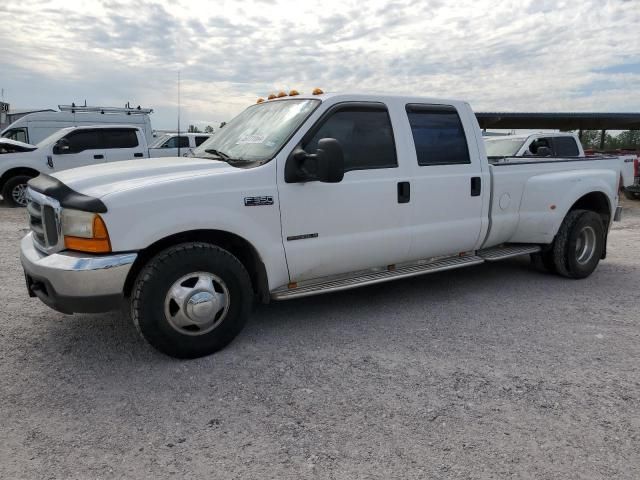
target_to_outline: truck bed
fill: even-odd
[[[611,220],[616,206],[611,204],[609,198],[617,198],[620,179],[618,173],[623,158],[614,156],[602,155],[592,157],[564,158],[508,157],[490,160],[489,167],[491,173],[492,191],[489,214],[489,230],[482,247],[486,248],[508,242],[513,243],[551,243],[564,215],[578,199],[589,194],[595,199],[597,194],[593,192],[593,183],[597,184],[598,190],[602,195],[598,201],[607,202]]]

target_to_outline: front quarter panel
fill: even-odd
[[[234,169],[230,172],[194,176],[172,181],[160,182],[139,188],[112,193],[102,197],[109,210],[104,216],[114,252],[139,251],[162,239],[175,234],[196,230],[219,230],[235,234],[245,239],[254,246],[266,268],[270,288],[288,283],[288,274],[281,236],[279,208],[275,179],[275,161],[262,166],[250,169]],[[268,197],[274,202],[269,205],[261,204],[245,207],[245,198]]]
[[[598,169],[587,169],[542,174],[529,178],[525,184],[520,210],[520,218],[517,229],[510,242],[535,243],[548,243],[552,242],[564,218],[575,202],[585,195],[594,192],[601,192],[607,196],[611,213],[616,205],[616,198],[617,175],[614,170]]]

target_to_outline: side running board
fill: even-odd
[[[536,253],[540,251],[541,247],[537,245],[517,244],[512,244],[499,247],[494,247],[482,250],[476,252],[478,256],[489,262],[496,261],[527,254]]]
[[[271,292],[271,297],[275,300],[285,300],[350,289],[379,283],[431,273],[443,271],[500,260],[522,255],[538,252],[542,249],[538,245],[518,244],[499,246],[477,251],[475,255],[468,255],[442,258],[429,262],[424,261],[395,267],[373,269],[340,276],[327,277],[298,284],[293,284],[281,287]]]
[[[364,273],[358,276],[346,277],[306,284],[292,288],[283,287],[274,291],[270,294],[274,300],[284,300],[303,297],[355,288],[362,286],[375,284],[402,278],[406,278],[424,274],[454,269],[484,263],[483,259],[474,255],[451,257],[424,264],[414,264],[393,269],[382,270],[371,273]]]

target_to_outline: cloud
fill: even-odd
[[[477,110],[549,110],[640,111],[640,42],[636,41],[640,14],[636,1],[607,1],[560,2],[550,1],[493,2],[489,0],[363,2],[330,0],[315,3],[270,1],[214,2],[200,0],[123,2],[116,0],[100,2],[75,2],[67,0],[3,0],[0,11],[0,84],[14,107],[48,107],[86,99],[91,104],[121,105],[128,101],[156,108],[152,123],[158,128],[172,128],[177,116],[177,74],[181,71],[183,123],[199,121],[213,124],[230,118],[259,97],[281,89],[309,90],[318,85],[330,91],[374,91],[460,98],[470,101]]]

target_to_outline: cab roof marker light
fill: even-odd
[[[271,93],[273,94],[269,94],[268,99],[269,100],[271,100],[277,98],[275,94]]]
[[[256,103],[259,104],[259,103],[263,103],[265,101],[264,98],[260,97],[261,98],[258,98]]]
[[[320,95],[324,93],[322,89],[318,88],[315,88],[312,93],[314,95]]]
[[[286,92],[282,91],[281,91],[277,94],[277,98],[287,97],[285,96],[287,96]]]
[[[289,92],[289,96],[296,96],[300,94],[297,90],[294,89]]]

